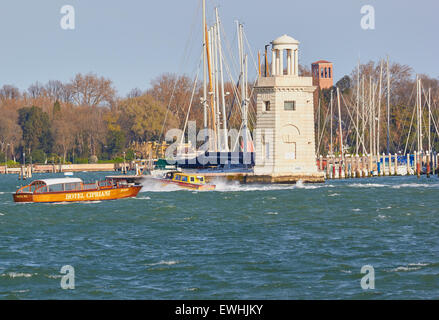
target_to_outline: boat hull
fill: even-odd
[[[88,190],[65,192],[52,192],[35,194],[29,193],[18,193],[12,195],[15,202],[32,202],[36,203],[53,202],[68,202],[93,201],[112,200],[137,196],[142,186],[129,186],[131,187],[114,188],[95,190]]]

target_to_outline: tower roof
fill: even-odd
[[[271,42],[273,43],[271,44],[276,45],[289,45],[293,44],[298,45],[299,43],[299,41],[285,34],[283,36],[279,37]]]
[[[332,63],[332,62],[324,60],[320,60],[312,63],[313,64],[328,63]]]

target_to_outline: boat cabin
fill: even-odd
[[[79,191],[112,188],[115,184],[109,179],[103,181],[92,183],[85,183],[79,178],[55,178],[53,179],[47,179],[35,180],[30,184],[19,189],[16,193],[39,193],[58,192]]]

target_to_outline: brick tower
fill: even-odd
[[[320,89],[328,89],[332,87],[333,85],[333,65],[331,62],[323,60],[319,60],[319,61],[312,63],[312,71],[313,85],[318,87]]]

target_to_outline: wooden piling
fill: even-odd
[[[338,158],[338,172],[339,174],[338,178],[341,179],[342,179],[342,167],[341,158]]]
[[[415,157],[416,159],[416,175],[418,178],[418,180],[421,176],[421,159],[420,154],[422,153],[418,152]]]
[[[427,164],[426,168],[427,172],[426,175],[427,173],[427,178],[430,178],[430,155],[428,151],[427,150],[426,159]]]
[[[393,175],[396,176],[397,176],[398,172],[398,160],[397,153],[395,153],[394,156],[394,168]],[[389,162],[391,162],[391,155],[390,153]],[[390,175],[391,175],[390,171],[389,174]]]
[[[328,159],[330,159],[327,155],[326,160],[326,178],[328,179],[331,177],[329,176],[330,170],[329,172],[330,168],[330,160]]]

